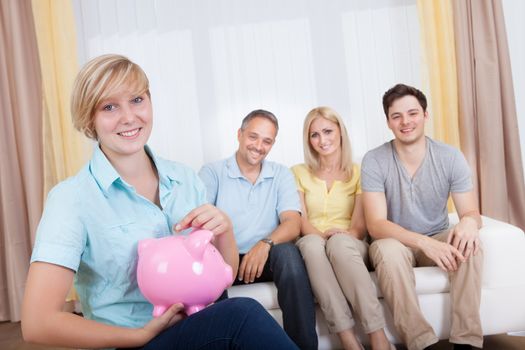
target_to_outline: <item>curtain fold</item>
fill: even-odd
[[[71,0],[33,0],[32,5],[37,37],[43,82],[43,115],[44,179],[44,193],[48,192],[53,186],[64,179],[77,173],[87,160],[90,148],[87,139],[72,126],[69,104],[73,81],[78,71],[75,19]],[[78,299],[74,287],[67,297],[67,301]]]
[[[458,79],[460,136],[462,149],[475,173],[475,187],[478,194],[482,214],[515,224],[525,230],[525,189],[516,111],[509,54],[502,7],[500,0],[475,1],[471,0],[455,0],[453,4]]]
[[[48,192],[53,186],[64,179],[77,173],[87,160],[90,148],[87,139],[72,126],[70,108],[70,98],[73,82],[78,70],[76,35],[74,14],[71,0],[33,0],[32,4],[38,44],[42,78],[43,78],[43,110],[44,176],[44,193]]]
[[[417,3],[421,33],[422,46],[424,53],[426,70],[429,80],[431,99],[431,118],[433,125],[433,137],[441,141],[456,147],[460,148],[459,133],[457,79],[454,37],[454,30],[452,9],[450,1],[434,0],[418,0]]]
[[[0,165],[0,321],[20,321],[20,310],[31,251],[32,239],[41,216],[43,197],[43,180],[41,118],[41,79],[39,67],[38,54],[30,0],[1,0],[0,5],[0,92]]]
[[[432,137],[460,149],[459,130],[459,116],[457,78],[452,7],[450,1],[434,0],[418,0],[417,4],[421,34],[421,46],[424,51],[422,66],[427,76],[430,90],[430,117],[432,122],[431,133]],[[450,197],[447,204],[449,212],[456,212],[453,202]]]

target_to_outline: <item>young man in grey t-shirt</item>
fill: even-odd
[[[479,237],[479,229],[482,223],[472,186],[471,175],[467,162],[459,150],[424,136],[424,126],[428,117],[426,96],[418,89],[398,83],[383,95],[383,104],[388,126],[395,136],[394,140],[366,153],[362,163],[362,188],[366,222],[370,235],[375,239],[370,248],[370,258],[375,268],[380,288],[392,312],[396,328],[409,350],[429,348],[439,340],[432,328],[422,315],[415,290],[414,266],[438,266],[449,273],[451,306],[451,330],[449,339],[456,349],[482,347],[483,336],[479,314],[483,257]],[[460,218],[459,224],[449,229],[447,202],[450,193]]]

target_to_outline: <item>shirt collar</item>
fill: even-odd
[[[116,180],[120,179],[120,175],[118,173],[114,168],[100,148],[100,145],[97,143],[94,148],[93,155],[90,161],[90,170],[92,174],[102,191],[106,194],[110,187]]]
[[[93,176],[106,196],[109,189],[116,180],[121,181],[126,186],[128,186],[101,150],[99,144],[97,143],[94,150],[92,158],[90,162],[90,169]],[[170,189],[173,182],[181,183],[181,179],[179,175],[173,167],[169,167],[157,158],[149,146],[145,144],[145,151],[152,159],[157,169],[160,185]]]
[[[228,172],[228,176],[232,178],[242,178],[247,179],[242,173],[238,165],[236,158],[236,154],[232,154],[234,155],[230,157],[226,161]],[[264,159],[262,162],[262,168],[257,180],[257,183],[263,179],[269,178],[273,178],[275,173],[274,172],[274,168],[271,162],[269,162]]]
[[[171,187],[173,182],[179,183],[179,185],[182,181],[181,174],[177,172],[175,168],[171,166],[167,166],[166,162],[158,158],[147,144],[144,149],[153,161],[157,169],[160,185],[163,185],[169,188]]]

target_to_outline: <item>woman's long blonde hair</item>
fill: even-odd
[[[319,118],[324,118],[337,124],[339,128],[341,137],[341,170],[346,171],[350,176],[352,172],[352,153],[351,146],[346,128],[340,116],[336,111],[329,107],[322,106],[313,109],[308,113],[304,121],[303,130],[303,144],[304,160],[306,164],[311,170],[315,171],[319,170],[320,166],[319,154],[314,150],[310,142],[310,126],[314,119]]]

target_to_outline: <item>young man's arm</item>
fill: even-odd
[[[474,255],[478,252],[480,245],[479,230],[482,226],[482,220],[476,202],[476,198],[473,191],[461,193],[452,193],[451,195],[459,217],[460,219],[459,223],[450,231],[447,241],[464,255],[465,259],[468,259],[473,253]]]
[[[420,249],[425,255],[431,259],[441,268],[446,271],[454,271],[458,268],[457,260],[464,260],[463,255],[453,246],[447,243],[441,242],[424,235],[407,230],[399,225],[392,222],[387,219],[387,208],[385,194],[382,192],[363,192],[362,196],[364,205],[366,225],[371,236],[375,239],[394,238],[410,248]]]

